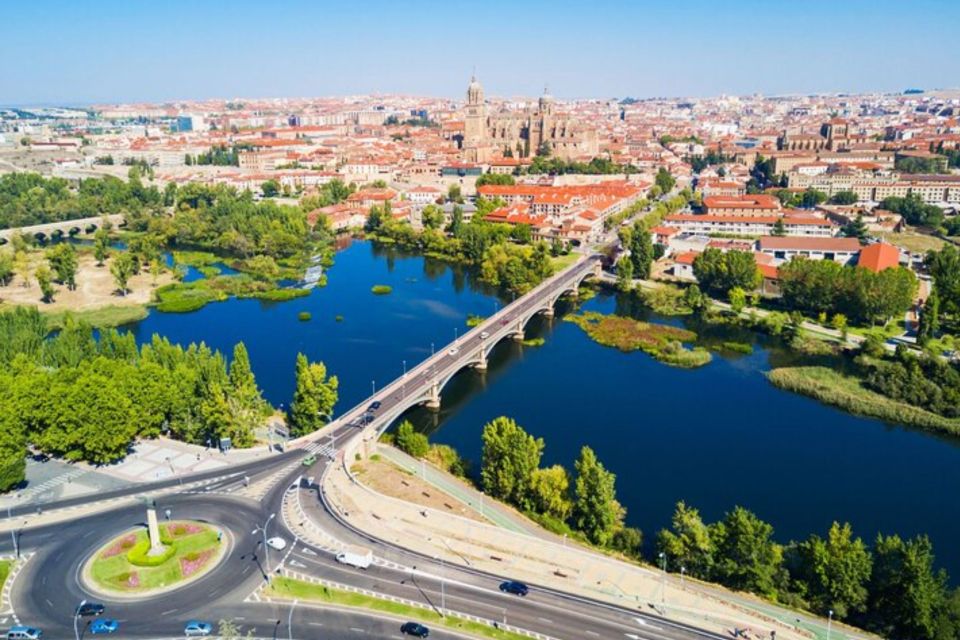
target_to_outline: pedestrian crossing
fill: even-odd
[[[317,441],[307,446],[304,450],[312,454],[320,455],[330,459],[334,458],[337,450],[331,446],[330,441]]]
[[[63,485],[71,482],[76,478],[86,473],[86,469],[76,468],[54,477],[36,485],[30,485],[20,493],[20,500],[24,503],[30,502],[36,498],[54,490]]]

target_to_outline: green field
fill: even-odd
[[[0,560],[0,589],[1,591],[9,574],[13,565],[13,560]]]
[[[213,527],[191,522],[175,522],[161,524],[161,536],[166,544],[174,547],[175,551],[169,558],[157,566],[146,566],[132,562],[137,547],[148,543],[148,533],[144,530],[128,533],[116,538],[99,550],[90,566],[90,575],[99,586],[113,591],[140,592],[170,586],[200,572],[216,560],[220,543],[217,539],[218,533]],[[190,575],[183,575],[185,566],[190,570]]]
[[[527,636],[495,628],[486,624],[471,621],[451,615],[442,617],[435,611],[352,592],[284,577],[278,577],[273,580],[267,592],[280,597],[367,609],[394,615],[401,618],[419,622],[428,626],[440,627],[483,638],[490,638],[496,640],[528,640]]]

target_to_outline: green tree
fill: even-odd
[[[229,369],[229,380],[232,397],[248,409],[260,409],[263,404],[262,396],[257,384],[250,364],[248,352],[243,342],[239,342],[234,346],[233,355]]]
[[[484,426],[482,437],[481,472],[481,480],[484,491],[495,498],[507,501],[523,510],[533,509],[534,499],[532,488],[534,473],[538,469],[544,446],[543,440],[527,433],[512,419],[505,417],[498,417]]]
[[[428,437],[424,434],[415,431],[412,424],[406,420],[398,426],[395,436],[395,442],[398,448],[410,455],[416,458],[422,458],[427,455],[430,449]]]
[[[786,229],[782,217],[778,217],[773,226],[771,232],[771,236],[782,237],[786,236]]]
[[[655,185],[660,188],[661,193],[665,194],[670,192],[676,184],[676,180],[665,168],[660,167],[655,177]]]
[[[749,511],[739,506],[726,514],[724,519],[711,527],[711,538],[716,544],[716,561],[714,567],[714,576],[722,583],[732,588],[771,597],[776,596],[781,576],[783,550],[772,538],[774,528]]]
[[[649,279],[654,253],[652,242],[651,235],[642,221],[638,221],[634,226],[630,235],[630,258],[633,265],[633,269],[634,277],[642,279]]]
[[[664,529],[659,532],[657,544],[659,551],[663,553],[672,567],[684,567],[686,572],[695,577],[706,579],[710,577],[714,561],[715,550],[708,526],[702,521],[699,511],[679,501],[672,518],[670,530]]]
[[[731,308],[734,313],[738,314],[743,310],[746,305],[747,299],[746,294],[742,288],[738,287],[734,287],[728,291],[728,296]]]
[[[560,521],[564,521],[571,515],[572,505],[569,494],[569,487],[570,483],[567,471],[561,465],[555,465],[550,467],[537,469],[532,473],[531,486],[535,512],[548,515]]]
[[[270,198],[275,197],[279,194],[280,190],[280,186],[276,180],[271,179],[262,183],[261,188],[261,192],[265,198]]]
[[[458,238],[460,237],[460,233],[463,225],[463,208],[458,205],[454,205],[449,226],[447,230],[453,237]]]
[[[693,265],[694,273],[701,287],[710,292],[724,297],[731,289],[738,287],[746,291],[753,291],[758,287],[762,279],[754,257],[753,253],[744,251],[733,251],[723,252],[715,248],[708,248],[696,257]]]
[[[78,260],[77,253],[73,245],[66,243],[61,243],[50,248],[47,252],[47,259],[51,267],[55,272],[57,281],[67,286],[69,290],[76,290],[76,275],[78,268]]]
[[[296,361],[295,376],[296,380],[294,394],[290,409],[290,417],[296,435],[302,435],[315,431],[324,425],[329,418],[338,399],[339,380],[336,376],[327,377],[327,371],[323,362],[309,362],[304,354],[298,353]]]
[[[14,254],[10,251],[0,250],[0,286],[7,286],[11,281],[15,272],[14,265]]]
[[[633,286],[633,261],[630,259],[622,259],[617,262],[616,268],[617,276],[617,289],[625,292],[631,290]]]
[[[845,190],[836,193],[830,197],[830,203],[840,205],[850,205],[854,204],[858,201],[858,197],[854,191]]]
[[[46,303],[53,302],[56,291],[52,283],[53,275],[50,269],[45,265],[41,265],[36,270],[34,275],[42,294],[42,301]]]
[[[421,214],[422,223],[425,228],[432,229],[439,229],[442,225],[445,217],[443,212],[437,205],[431,204],[424,207],[424,208]]]
[[[832,610],[838,619],[847,619],[851,614],[865,611],[868,596],[867,585],[871,575],[873,558],[865,543],[859,538],[854,538],[850,524],[833,522],[825,540],[814,534],[805,541],[798,544],[795,551],[800,567],[796,579],[802,584],[802,591],[815,611],[824,614]]]
[[[447,197],[448,201],[453,202],[459,204],[463,203],[462,191],[459,184],[454,183],[449,185]]]
[[[110,270],[117,288],[124,297],[128,291],[128,283],[134,272],[134,257],[128,252],[123,252],[114,258],[110,266]]]
[[[940,318],[939,320],[940,310],[939,297],[936,290],[932,290],[924,304],[920,314],[918,330],[917,331],[917,341],[922,345],[934,338],[939,330]]]
[[[26,456],[26,442],[24,430],[24,423],[15,406],[14,379],[10,376],[0,374],[0,394],[4,398],[4,402],[0,404],[0,492],[9,491],[23,482],[25,478]]]
[[[97,262],[97,266],[102,266],[109,255],[109,244],[110,246],[109,231],[102,225],[96,232],[94,238],[94,255]]]
[[[960,248],[947,244],[939,251],[929,251],[925,259],[925,263],[933,279],[934,289],[938,294],[941,311],[946,314],[954,316],[960,313]]]
[[[932,545],[926,536],[920,536],[906,541],[895,535],[887,536],[879,535],[874,546],[874,566],[869,588],[870,597],[868,606],[875,629],[885,636],[900,639],[912,638],[931,639],[936,638],[938,616],[945,603],[947,578],[944,571],[934,571],[934,558]]]
[[[858,238],[862,243],[866,241],[869,233],[865,223],[864,223],[862,214],[857,214],[857,216],[849,223],[842,228],[842,233],[845,237]]]
[[[575,464],[576,472],[574,518],[577,528],[584,533],[592,543],[604,546],[609,544],[614,534],[621,526],[626,512],[616,499],[615,481],[617,477],[611,472],[607,471],[590,447],[584,446]]]

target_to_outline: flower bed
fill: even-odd
[[[172,587],[181,582],[198,577],[213,567],[221,556],[222,544],[219,531],[214,527],[198,522],[179,521],[161,524],[160,529],[161,539],[165,546],[164,553],[153,556],[149,555],[150,543],[146,529],[125,533],[110,541],[98,552],[93,555],[84,569],[84,575],[91,585],[109,592],[126,592],[140,594]]]

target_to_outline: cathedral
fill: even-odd
[[[488,114],[482,87],[474,76],[467,89],[467,102],[464,114],[464,131],[461,145],[465,161],[483,163],[497,157],[513,157],[522,158],[540,154],[550,155],[566,160],[577,158],[591,159],[598,154],[597,129],[585,125],[567,115],[556,113],[553,98],[546,90],[539,100],[536,109],[528,108],[520,112],[501,111]]]

